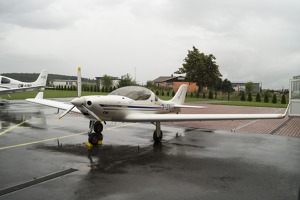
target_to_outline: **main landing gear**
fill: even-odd
[[[160,142],[161,142],[161,141],[163,137],[163,132],[161,131],[161,127],[160,122],[155,122],[157,123],[153,123],[156,127],[156,129],[153,134],[153,139],[155,143]]]
[[[100,143],[98,142],[103,140],[103,135],[102,133],[103,129],[103,125],[101,122],[97,121],[90,121],[90,129],[88,133],[88,140],[90,144],[95,145],[99,144]],[[163,137],[163,133],[161,130],[161,126],[160,122],[153,122],[153,123],[156,127],[156,128],[153,134],[153,139],[155,143],[157,143],[161,142]]]
[[[88,139],[89,143],[93,145],[98,145],[96,144],[100,143],[98,142],[103,140],[103,133],[102,135],[103,128],[103,124],[101,122],[97,121],[90,121],[90,129],[88,135]]]

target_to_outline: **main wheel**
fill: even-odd
[[[91,143],[93,145],[97,145],[99,140],[98,135],[97,133],[91,133],[89,136],[88,140],[90,144]]]
[[[103,124],[100,122],[98,121],[94,123],[94,131],[99,134],[100,133],[103,131]]]
[[[162,140],[163,136],[163,132],[161,130],[161,133],[159,137],[157,135],[157,131],[155,130],[153,134],[153,138],[154,142],[160,142]]]

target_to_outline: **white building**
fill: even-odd
[[[55,87],[60,85],[61,86],[77,86],[77,80],[61,80],[55,79],[57,80],[50,81],[50,86],[51,84],[54,88]]]
[[[120,79],[117,77],[108,76],[111,78],[112,82],[112,88],[115,87],[117,88],[118,84],[118,82],[122,79]],[[96,83],[98,87],[102,89],[103,86],[101,84],[101,79],[104,77],[95,77],[96,79]]]

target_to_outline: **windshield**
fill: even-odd
[[[126,87],[123,87],[115,90],[108,95],[117,95],[124,96],[130,98],[134,100],[145,100],[149,99],[151,95],[151,91],[148,89],[143,87],[135,86],[130,86]]]

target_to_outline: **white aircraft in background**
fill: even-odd
[[[48,74],[49,73],[45,70],[42,70],[39,76],[35,82],[22,82],[8,77],[2,76],[0,74],[0,95],[7,94],[9,94],[19,92],[31,91],[45,88],[46,86],[46,82]]]
[[[78,97],[71,101],[72,105],[56,101],[43,99],[43,92],[39,92],[34,99],[27,99],[28,101],[60,109],[67,110],[58,117],[61,118],[71,111],[74,112],[81,113],[90,120],[89,141],[92,145],[98,144],[98,141],[103,139],[102,130],[103,130],[103,126],[102,122],[106,123],[106,121],[129,122],[150,122],[155,124],[156,128],[153,134],[153,138],[155,142],[159,142],[163,139],[163,134],[161,130],[161,122],[172,121],[193,121],[216,120],[236,120],[259,119],[276,119],[283,118],[286,116],[288,108],[284,114],[177,114],[180,112],[180,108],[205,108],[200,106],[192,106],[182,105],[184,102],[187,90],[187,85],[183,84],[179,89],[171,100],[167,101],[160,100],[152,91],[144,87],[134,86],[123,87],[115,90],[106,96],[99,95],[85,96],[81,96],[81,69],[78,67]]]

